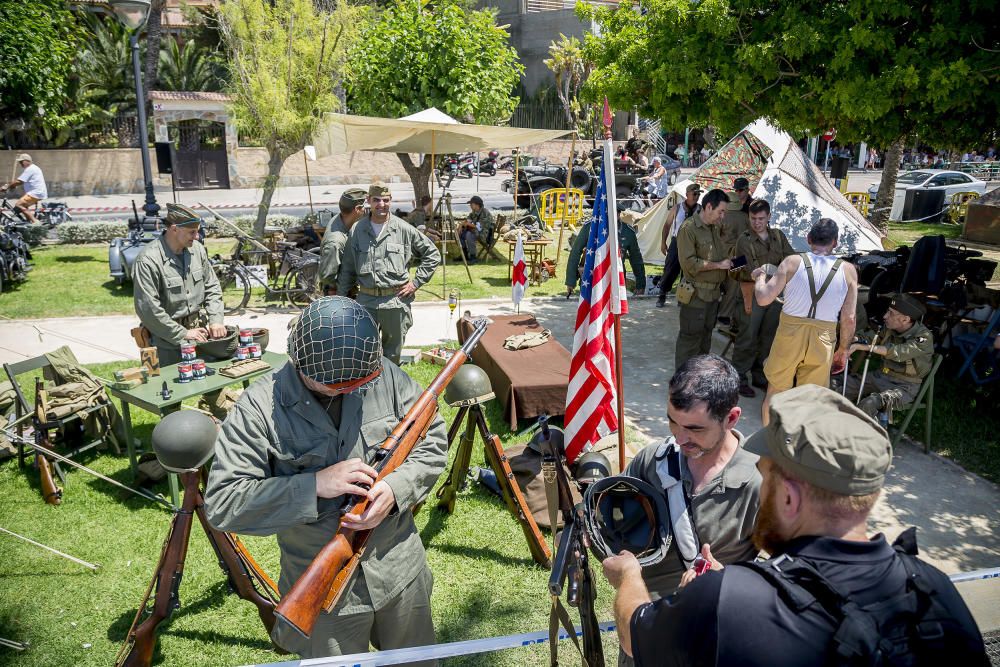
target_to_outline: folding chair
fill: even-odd
[[[920,408],[926,408],[924,431],[924,450],[927,454],[930,450],[935,376],[943,360],[943,354],[934,354],[931,371],[924,379],[920,389],[915,399],[910,405],[903,422],[898,430],[892,438],[892,446],[895,447],[905,433],[915,414]]]
[[[500,231],[501,227],[506,223],[506,216],[503,214],[496,214],[494,221],[495,223],[492,238],[488,244],[482,236],[477,237],[478,244],[483,250],[478,254],[487,262],[491,255],[501,262],[505,259],[495,248],[495,247],[501,236]]]
[[[3,364],[4,368],[16,395],[15,417],[19,466],[23,468],[26,464],[28,454],[25,450],[24,426],[27,421],[31,420],[36,431],[43,430],[42,437],[47,443],[68,445],[71,439],[70,435],[74,430],[78,433],[83,430],[84,422],[89,415],[106,407],[103,402],[76,411],[62,418],[50,419],[46,414],[47,410],[44,384],[39,377],[36,383],[33,399],[30,403],[18,380],[19,376],[52,366],[44,354],[24,361]],[[68,456],[73,456],[103,444],[106,440],[103,436],[92,441],[69,447]],[[65,476],[58,462],[52,462],[52,467],[61,480],[65,483]],[[57,434],[56,438],[50,439],[50,435],[53,431]],[[45,464],[36,458],[36,463],[41,466]],[[112,438],[109,442],[118,450]],[[34,414],[34,420],[29,419]],[[45,415],[44,420],[39,415]],[[41,456],[36,452],[36,457]]]
[[[962,334],[953,337],[954,347],[962,354],[963,362],[955,379],[960,379],[967,371],[975,384],[980,385],[988,383],[1000,378],[1000,358],[992,346],[992,339],[1000,330],[1000,308],[997,307],[981,333]],[[986,366],[977,370],[975,362],[980,355],[986,355]]]

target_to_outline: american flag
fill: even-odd
[[[619,252],[613,169],[606,174],[605,165],[614,165],[610,140],[605,142],[604,159],[594,205],[584,267],[582,274],[565,415],[565,445],[567,462],[572,463],[588,446],[619,428],[616,410],[616,369],[613,315],[627,313],[625,278]]]

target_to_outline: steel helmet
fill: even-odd
[[[372,316],[354,300],[339,296],[319,298],[305,308],[293,325],[288,338],[288,354],[291,361],[303,375],[330,388],[347,392],[367,389],[377,381],[383,367],[381,338],[379,330]]]
[[[209,360],[227,360],[234,357],[239,344],[238,337],[238,331],[236,327],[228,325],[226,327],[226,335],[221,338],[195,343],[198,357]]]
[[[445,390],[445,401],[452,407],[467,406],[484,403],[495,398],[489,378],[485,372],[480,367],[466,362],[455,374]]]
[[[591,552],[600,560],[627,550],[634,554],[642,567],[658,563],[665,557],[672,540],[670,521],[663,492],[641,479],[625,476],[614,476],[595,481],[586,487],[583,500],[585,527],[591,542]]]
[[[203,412],[192,410],[181,410],[167,415],[155,427],[152,434],[152,446],[157,459],[164,469],[172,472],[181,473],[197,469],[209,461],[213,454],[218,429],[214,420]]]
[[[576,461],[574,469],[574,477],[580,483],[586,485],[603,479],[612,475],[612,467],[611,463],[605,455],[599,452],[591,451],[580,456]]]

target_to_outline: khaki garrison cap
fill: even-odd
[[[338,203],[345,207],[351,207],[353,208],[364,204],[367,196],[367,194],[365,190],[358,188],[352,188],[343,192]]]
[[[370,197],[382,197],[391,196],[390,190],[387,185],[380,183],[374,183],[369,186],[368,195]]]
[[[182,226],[197,225],[201,223],[201,218],[189,207],[180,204],[168,203],[166,205],[167,214],[166,219],[166,225],[175,225]]]
[[[775,395],[770,405],[770,423],[748,439],[745,445],[747,451],[769,458],[793,476],[820,488],[845,496],[859,496],[877,492],[882,486],[892,458],[892,450],[886,431],[841,394],[815,385],[805,385]]]

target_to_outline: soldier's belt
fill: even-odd
[[[915,384],[920,384],[924,378],[918,377],[908,376],[883,367],[882,369],[882,373],[893,380]]]
[[[359,287],[359,292],[366,295],[379,297],[388,296],[395,296],[398,292],[406,283],[404,283],[394,287],[378,288],[371,288]]]
[[[693,286],[697,288],[714,290],[720,287],[721,282],[717,283],[701,281],[690,281]]]

